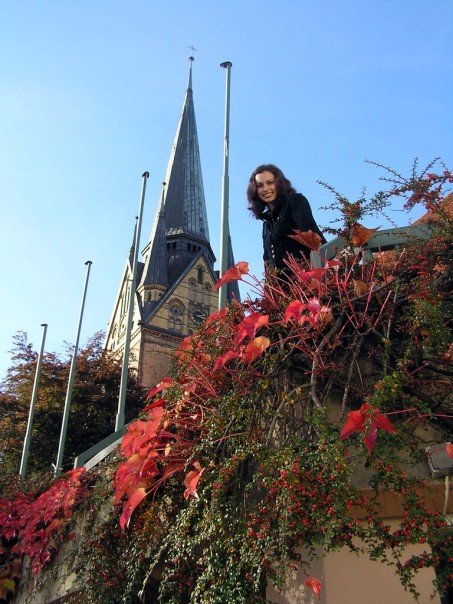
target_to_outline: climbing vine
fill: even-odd
[[[429,565],[436,569],[436,589],[447,590],[449,577],[443,561],[450,556],[446,517],[427,503],[426,446],[444,441],[452,420],[450,397],[451,389],[451,256],[452,214],[442,189],[453,180],[450,172],[434,175],[430,168],[407,179],[390,170],[390,190],[378,195],[367,205],[363,198],[352,203],[337,195],[337,207],[344,213],[343,249],[317,269],[291,258],[284,274],[268,271],[264,283],[249,275],[247,262],[240,262],[225,273],[217,286],[236,280],[246,281],[254,293],[243,303],[236,302],[210,316],[199,330],[181,342],[171,373],[150,391],[142,416],[130,424],[124,437],[113,483],[113,504],[109,518],[98,526],[84,549],[80,568],[88,567],[86,591],[90,602],[137,601],[209,604],[265,602],[267,581],[283,590],[288,574],[296,568],[304,574],[305,587],[319,596],[323,588],[320,578],[311,575],[310,563],[317,555],[344,547],[394,566],[405,588],[418,597],[413,580],[418,569]],[[408,240],[403,250],[378,253],[365,262],[365,246],[375,231],[357,223],[377,203],[381,210],[395,196],[404,196],[406,207],[424,203],[429,213],[429,228],[420,254],[420,240]],[[393,492],[402,508],[398,527],[390,527],[382,516],[382,496]],[[33,535],[39,525],[29,523],[20,506],[15,520],[11,501],[2,508],[14,526],[21,522]],[[295,232],[294,236],[318,254],[320,242],[316,234]],[[425,553],[409,557],[405,552],[408,544],[427,544]],[[13,580],[20,568],[10,566],[3,582]],[[7,540],[18,534],[17,528],[1,537]],[[44,554],[38,570],[50,559]]]

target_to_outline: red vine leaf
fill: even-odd
[[[243,261],[237,263],[232,267],[225,271],[221,279],[218,280],[214,286],[215,289],[217,289],[223,285],[236,280],[242,280],[242,274],[248,274],[249,266],[247,262]]]
[[[346,438],[355,432],[364,433],[363,440],[369,454],[370,454],[375,445],[377,438],[377,432],[378,428],[391,433],[395,433],[397,431],[388,419],[386,415],[382,414],[378,409],[374,408],[367,403],[364,403],[359,410],[348,413],[348,418],[341,431],[340,436],[342,440]]]
[[[130,497],[123,504],[123,510],[122,514],[120,518],[120,525],[123,530],[129,525],[130,519],[132,514],[135,509],[147,495],[147,491],[142,487],[136,489]]]
[[[198,499],[198,495],[196,489],[201,476],[204,471],[198,463],[193,465],[197,468],[188,472],[184,480],[184,484],[186,488],[184,492],[184,498],[187,500],[191,496],[192,496]]]
[[[270,345],[270,339],[264,336],[259,336],[250,342],[245,348],[242,356],[243,360],[247,363],[251,363],[263,353]]]
[[[172,378],[168,377],[164,377],[154,388],[150,389],[147,395],[147,400],[148,400],[152,399],[155,395],[165,389],[173,386],[174,385],[174,381]]]
[[[233,359],[241,357],[240,356],[240,351],[229,350],[223,355],[222,355],[216,359],[213,369],[215,370],[225,365],[230,361]]]
[[[312,590],[315,595],[316,595],[319,599],[321,594],[322,584],[318,579],[312,577],[308,577],[304,582],[307,587]]]
[[[287,236],[295,240],[299,243],[309,248],[314,251],[318,250],[322,243],[322,238],[316,233],[311,230],[302,232],[300,230],[294,229],[293,231],[294,235],[289,235]]]
[[[209,315],[205,322],[206,327],[207,326],[216,321],[225,318],[228,312],[228,307],[225,306],[219,310]]]
[[[268,325],[269,319],[268,315],[262,315],[257,312],[251,314],[244,318],[237,328],[236,332],[235,343],[238,344],[247,336],[250,338],[253,338],[258,328]]]

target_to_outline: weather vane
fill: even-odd
[[[191,51],[196,51],[197,49],[191,45],[188,45],[187,48]]]

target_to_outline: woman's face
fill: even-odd
[[[272,204],[276,200],[277,196],[277,189],[275,181],[275,177],[273,173],[269,171],[263,171],[263,172],[256,174],[255,177],[256,188],[258,196],[265,204]]]

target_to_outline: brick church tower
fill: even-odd
[[[138,263],[136,279],[137,286],[134,292],[134,310],[130,346],[130,367],[135,368],[144,387],[152,387],[167,373],[174,351],[183,337],[187,336],[212,312],[218,308],[218,292],[212,288],[219,276],[214,269],[215,257],[210,244],[192,89],[192,57],[190,57],[189,80],[182,111],[166,172],[158,207],[149,239],[142,252],[143,261]],[[126,264],[107,333],[105,348],[119,356],[123,354],[133,263],[132,251]],[[237,282],[228,286],[228,299],[239,298]],[[230,242],[229,267],[235,263]]]

